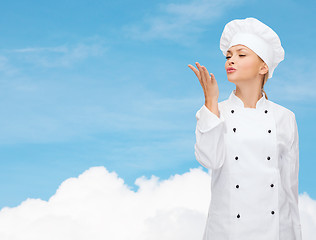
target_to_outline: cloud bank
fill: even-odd
[[[138,187],[137,191],[133,191],[115,172],[109,172],[103,167],[92,167],[76,178],[70,178],[64,181],[53,196],[47,202],[40,199],[27,199],[18,206],[13,208],[4,207],[0,212],[0,240],[51,240],[55,239],[64,240],[81,240],[85,239],[98,240],[104,239],[119,240],[157,240],[179,240],[202,239],[210,197],[210,176],[199,168],[193,169],[181,175],[175,175],[166,180],[160,180],[154,176],[149,179],[141,177],[134,182]],[[299,197],[304,240],[312,239],[316,232],[316,202],[305,193]]]

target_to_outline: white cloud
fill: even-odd
[[[20,49],[6,50],[5,51],[13,54],[21,60],[41,67],[53,68],[58,67],[67,67],[71,66],[76,63],[90,57],[102,56],[108,49],[108,47],[106,47],[101,39],[96,39],[92,38],[85,41],[74,44],[64,44],[59,46],[45,47],[28,47]]]
[[[316,231],[316,204],[315,200],[311,199],[306,192],[305,194],[300,195],[299,200],[299,205],[300,213],[302,228],[302,236],[304,240],[310,240],[315,239]]]
[[[40,47],[34,48],[29,47],[29,48],[16,49],[10,50],[13,52],[21,53],[36,52],[60,52],[64,53],[68,52],[68,48],[65,46],[58,46],[56,47]]]
[[[17,71],[14,67],[9,64],[9,61],[7,57],[5,56],[0,55],[0,73],[2,73],[6,75],[14,75]]]
[[[190,40],[195,39],[195,34],[205,31],[207,25],[208,27],[212,21],[218,18],[229,8],[231,8],[237,5],[241,5],[244,1],[228,0],[192,0],[188,2],[176,4],[177,3],[172,3],[161,5],[159,7],[159,13],[152,15],[147,15],[141,23],[135,23],[124,26],[123,29],[129,37],[136,39],[146,40],[159,38],[160,39],[165,39],[172,40],[186,44]]]
[[[3,208],[0,212],[0,239],[4,240],[15,239],[31,240],[70,239],[125,239],[179,239],[195,239],[191,236],[201,237],[204,227],[209,199],[209,175],[200,169],[193,169],[182,175],[176,175],[167,180],[160,181],[157,177],[153,176],[149,179],[142,177],[137,179],[135,183],[139,188],[136,192],[132,191],[116,173],[110,173],[103,167],[93,167],[86,171],[77,178],[70,178],[63,182],[55,194],[47,202],[39,199],[28,199],[15,208]]]
[[[181,175],[175,175],[166,180],[160,180],[154,176],[149,179],[140,176],[134,183],[139,187],[137,191],[131,190],[115,172],[109,172],[103,167],[92,167],[76,178],[69,178],[62,183],[56,193],[47,201],[36,199],[27,199],[15,208],[4,207],[0,212],[0,240],[51,240],[55,239],[64,240],[79,240],[83,239],[102,240],[106,239],[125,240],[154,240],[158,239],[171,240],[183,240],[202,239],[210,197],[210,176],[199,168],[193,169]],[[316,202],[305,193],[299,197],[304,240],[310,240],[316,233]]]

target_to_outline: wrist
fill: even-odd
[[[217,100],[213,100],[215,101],[205,101],[205,106],[213,113],[219,117],[219,113],[218,104]]]
[[[214,107],[217,106],[218,102],[217,98],[212,98],[214,99],[205,99],[205,105],[210,107]]]

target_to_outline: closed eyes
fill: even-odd
[[[230,57],[231,56],[227,56],[226,59],[229,59]],[[239,55],[239,56],[243,57],[241,56],[247,56],[245,55]]]

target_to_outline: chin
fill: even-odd
[[[249,81],[249,79],[253,79],[250,77],[248,78],[244,76],[243,77],[237,76],[239,75],[234,75],[228,74],[227,77],[228,81],[237,84],[235,83]]]
[[[233,77],[229,75],[227,75],[227,77],[228,81],[234,83],[238,82],[238,79],[235,77]]]

